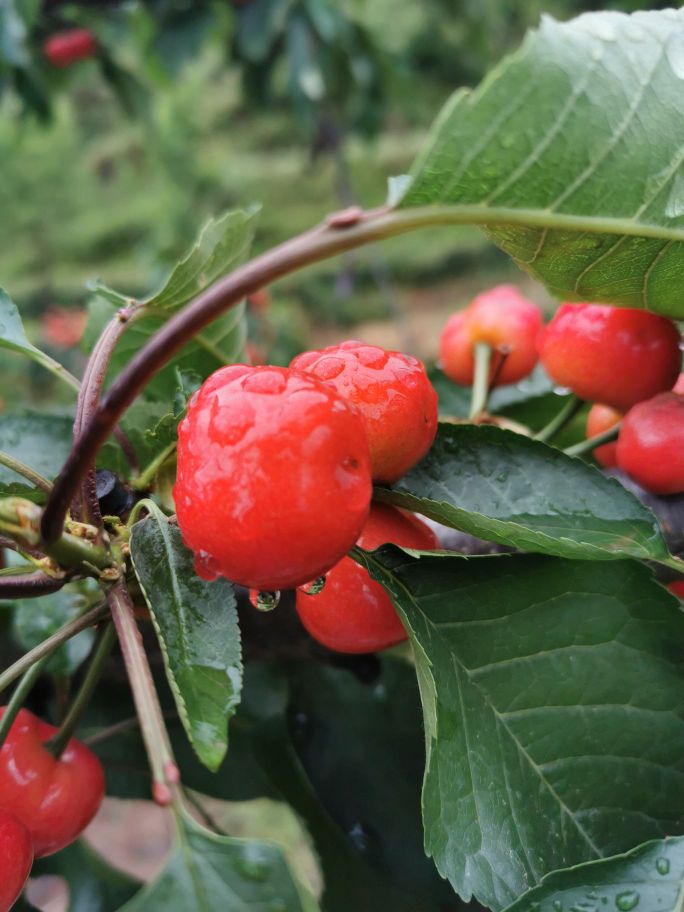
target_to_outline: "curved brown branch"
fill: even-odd
[[[25,574],[8,576],[0,578],[0,601],[21,598],[31,598],[38,597],[58,591],[69,581],[65,578],[55,578],[41,572],[36,572]]]
[[[365,212],[355,209],[333,214],[326,222],[255,258],[201,293],[190,305],[170,319],[133,358],[101,399],[99,405],[83,428],[55,484],[43,515],[42,534],[44,542],[53,542],[60,534],[68,506],[84,475],[120,417],[139,392],[172,357],[195,335],[229,308],[251,293],[307,265],[368,243],[438,221],[434,215],[406,218],[382,209]]]

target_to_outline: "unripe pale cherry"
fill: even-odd
[[[221,575],[241,585],[263,591],[293,588],[324,574],[354,544],[367,517],[371,494],[370,456],[363,421],[356,409],[328,386],[305,374],[278,367],[234,365],[214,372],[190,401],[187,414],[179,426],[177,479],[173,490],[179,527],[186,545],[194,551],[197,573],[209,580]]]
[[[399,479],[426,454],[435,438],[437,427],[437,395],[421,362],[412,356],[351,340],[319,351],[304,352],[292,361],[291,368],[305,372],[328,384],[347,400],[356,406],[364,420],[370,447],[373,481],[391,483]]]
[[[636,405],[626,414],[622,422],[617,448],[618,466],[647,490],[657,494],[673,494],[684,492],[684,396],[668,391]]]
[[[594,404],[587,415],[586,430],[587,438],[594,437],[607,431],[618,424],[622,419],[622,413],[608,406],[600,404]],[[592,453],[597,461],[606,468],[611,468],[617,466],[617,442],[611,442],[595,448]]]
[[[561,305],[540,336],[539,347],[541,361],[548,374],[556,383],[569,388],[582,399],[608,405],[624,413],[637,403],[672,388],[678,376],[681,365],[680,339],[678,330],[671,320],[646,311],[593,304],[566,304]]]
[[[320,643],[333,650],[348,653],[367,653],[385,649],[406,639],[407,635],[389,596],[381,585],[370,578],[366,570],[349,557],[345,557],[326,574],[324,588],[317,594],[308,594],[299,588],[296,597],[296,608],[301,621],[309,633]],[[392,543],[421,550],[440,549],[439,541],[431,529],[418,518],[387,505],[372,503],[368,519],[358,540],[358,546],[370,551],[385,543]]]
[[[538,360],[536,345],[537,336],[542,327],[541,311],[538,306],[526,298],[513,285],[500,285],[479,294],[468,307],[450,317],[441,335],[439,353],[441,366],[448,377],[455,382],[466,386],[472,384],[474,377],[474,350],[477,343],[488,343],[494,350],[490,370],[490,382],[498,386],[517,382],[530,374]]]

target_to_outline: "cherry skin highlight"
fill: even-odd
[[[587,415],[586,430],[587,439],[608,431],[622,420],[622,413],[608,406],[600,404],[594,404]],[[593,454],[598,463],[606,468],[611,468],[617,466],[617,441],[597,447],[593,450]]]
[[[344,557],[326,576],[324,588],[317,595],[310,595],[299,588],[296,595],[296,609],[304,627],[320,643],[333,650],[346,653],[369,653],[387,648],[406,639],[407,635],[389,596],[380,584],[372,580],[365,569],[348,557]],[[368,519],[358,540],[358,545],[367,550],[372,550],[387,542],[422,550],[435,550],[440,548],[439,541],[430,528],[417,518],[387,505],[372,503]]]
[[[559,385],[570,388],[580,398],[610,406],[625,413],[634,405],[672,387],[677,379],[681,365],[680,338],[677,328],[671,320],[646,311],[591,304],[566,304],[561,305],[541,335],[539,343],[540,359],[549,376]]]
[[[56,759],[43,744],[57,732],[56,728],[42,721],[23,708],[18,714],[0,751],[0,810],[13,815],[29,830],[36,858],[52,854],[69,845],[79,836],[95,815],[103,799],[105,782],[101,763],[91,751],[76,739],[71,738],[60,759]],[[4,708],[0,708],[0,719],[4,713]]]
[[[408,355],[352,340],[322,350],[305,352],[292,361],[290,368],[304,372],[326,383],[357,408],[364,420],[370,447],[373,481],[391,483],[399,479],[426,454],[433,442],[437,431],[437,395],[420,361]]]
[[[371,494],[370,454],[363,421],[356,409],[328,386],[308,375],[278,367],[235,365],[217,370],[190,400],[188,411],[179,428],[177,479],[173,491],[179,525],[185,544],[195,552],[196,571],[207,580],[221,575],[245,587],[267,592],[296,587],[327,572],[355,542],[367,517]]]
[[[474,348],[477,343],[487,343],[494,349],[490,370],[490,382],[495,386],[515,383],[529,375],[537,363],[536,339],[542,327],[541,311],[535,304],[526,298],[513,285],[499,285],[478,295],[467,308],[453,315],[446,324],[440,339],[440,361],[445,374],[456,383],[467,386],[472,384],[474,377]]]
[[[623,419],[617,446],[617,465],[647,490],[657,494],[674,494],[684,492],[684,396],[671,392],[660,394],[633,407]]]
[[[33,847],[28,829],[13,815],[0,810],[0,880],[0,912],[8,912],[18,898],[27,880],[33,861]]]
[[[53,34],[45,42],[43,46],[43,52],[48,61],[54,66],[61,68],[66,68],[78,61],[92,57],[96,54],[98,46],[96,37],[89,29],[77,28]]]

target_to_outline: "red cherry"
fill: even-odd
[[[671,494],[684,492],[684,397],[668,391],[635,406],[623,418],[617,448],[618,466],[646,489],[657,494]]]
[[[680,581],[675,581],[668,584],[667,588],[684,602],[684,580],[678,580]]]
[[[90,29],[76,28],[54,34],[46,40],[43,46],[43,52],[46,58],[56,67],[65,68],[78,61],[92,57],[96,54],[98,47],[97,40]]]
[[[437,427],[437,395],[420,361],[408,355],[352,340],[321,350],[302,353],[292,361],[290,368],[304,372],[326,383],[357,408],[364,420],[370,448],[373,480],[390,484],[401,477],[426,454],[435,438]]]
[[[587,415],[586,430],[587,439],[603,433],[618,424],[622,419],[622,413],[608,406],[600,404],[594,404]],[[610,468],[617,466],[617,441],[595,448],[593,452],[595,458],[603,467]]]
[[[56,728],[40,720],[27,710],[22,709],[18,714],[0,751],[0,810],[13,814],[30,832],[36,858],[52,854],[73,842],[91,821],[100,806],[104,793],[104,774],[100,762],[91,751],[80,742],[72,738],[60,758],[56,759],[44,745],[56,732]],[[4,706],[0,711],[0,719],[4,713]]]
[[[529,375],[537,363],[536,338],[542,326],[541,310],[511,285],[499,285],[478,295],[466,309],[452,316],[443,330],[440,342],[440,359],[444,372],[455,382],[466,386],[472,384],[474,377],[474,346],[480,342],[488,343],[495,350],[489,376],[495,386],[514,383]]]
[[[27,880],[33,861],[33,847],[30,835],[25,826],[12,814],[0,810],[0,875],[0,912],[8,912],[19,896]]]
[[[371,493],[370,456],[362,418],[355,409],[328,386],[313,378],[284,368],[237,365],[217,370],[193,397],[179,429],[177,480],[173,491],[180,530],[187,545],[195,552],[198,573],[208,579],[222,575],[248,588],[269,591],[295,587],[328,571],[354,543],[367,516]]]
[[[407,635],[390,599],[383,587],[371,579],[365,569],[347,556],[326,574],[324,589],[312,596],[299,588],[296,595],[296,610],[304,626],[315,639],[330,649],[347,653],[367,653],[381,650],[405,640]],[[358,540],[358,545],[370,551],[388,542],[425,551],[439,549],[439,542],[432,530],[416,517],[389,506],[373,502],[368,519]]]
[[[646,311],[591,304],[566,304],[561,305],[540,337],[539,348],[542,363],[547,372],[556,383],[569,388],[582,399],[605,404],[624,412],[636,404],[672,387],[678,375],[681,364],[680,339],[678,330],[671,320]]]

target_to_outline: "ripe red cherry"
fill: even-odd
[[[352,340],[322,350],[305,352],[292,361],[290,368],[305,372],[324,382],[357,407],[364,420],[370,447],[373,480],[390,484],[401,477],[426,454],[435,438],[437,427],[437,395],[420,361],[408,355]]]
[[[25,826],[12,814],[0,811],[0,880],[0,912],[8,912],[21,893],[29,874],[33,860],[33,847],[30,835]]]
[[[98,45],[95,36],[89,29],[78,28],[63,31],[50,36],[43,45],[43,51],[46,58],[56,67],[65,68],[78,61],[92,57],[97,51]]]
[[[197,573],[209,579],[221,575],[246,587],[266,591],[293,588],[325,573],[353,545],[367,516],[371,493],[370,457],[363,420],[356,410],[330,387],[309,376],[282,368],[237,365],[217,370],[191,399],[186,416],[179,427],[177,480],[174,489],[178,523],[185,542],[195,553]]]
[[[365,569],[347,556],[326,574],[324,589],[314,596],[300,589],[296,593],[296,610],[305,628],[319,642],[331,649],[347,653],[366,653],[381,650],[405,640],[407,635],[390,599],[383,587],[371,579]],[[357,544],[369,551],[389,542],[414,549],[433,550],[441,548],[439,542],[432,530],[416,517],[389,506],[373,503],[368,518]]]
[[[648,399],[660,392],[671,389],[679,373],[681,364],[680,339],[677,329],[671,320],[646,311],[591,304],[566,304],[561,305],[541,335],[539,345],[541,361],[548,374],[556,383],[569,388],[580,398],[593,402],[599,402],[625,412],[638,402]]]
[[[598,404],[594,404],[587,415],[586,430],[587,439],[603,433],[618,424],[622,419],[622,413],[608,406]],[[597,447],[593,451],[594,458],[604,467],[611,468],[617,466],[617,441]]]
[[[684,602],[684,580],[679,580],[669,583],[667,586],[667,588]]]
[[[618,466],[646,489],[657,494],[671,494],[684,492],[684,396],[671,392],[663,393],[633,407],[623,419],[617,446]]]
[[[56,759],[44,745],[58,730],[40,720],[27,710],[22,709],[18,714],[0,751],[0,810],[13,814],[30,832],[36,858],[57,852],[74,841],[91,821],[98,809],[104,796],[104,774],[100,762],[94,754],[80,742],[72,738],[60,758]],[[0,719],[4,713],[4,708],[0,708]]]
[[[499,285],[478,295],[466,309],[452,316],[443,330],[440,341],[440,361],[446,375],[455,382],[466,386],[472,384],[474,377],[474,346],[481,341],[495,348],[490,371],[490,380],[496,386],[514,383],[530,374],[537,362],[536,338],[542,327],[541,310],[511,285]]]

